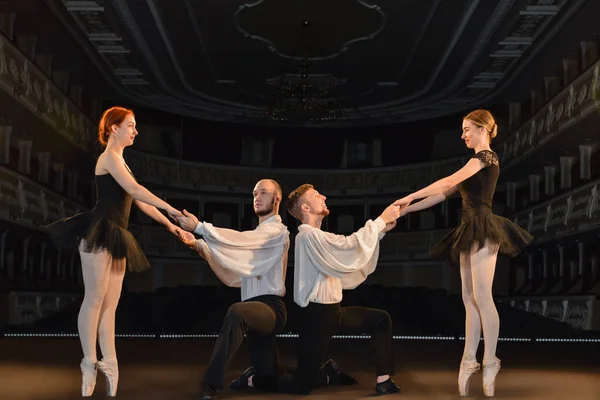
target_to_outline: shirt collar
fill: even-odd
[[[259,223],[259,225],[267,223],[279,222],[280,224],[282,221],[281,216],[277,214],[274,215],[265,220],[261,223]]]

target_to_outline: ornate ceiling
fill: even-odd
[[[427,119],[455,113],[477,105],[488,104],[530,64],[536,52],[550,44],[552,39],[583,5],[591,0],[261,0],[246,3],[239,0],[131,0],[92,1],[44,0],[55,13],[69,16],[62,20],[73,27],[72,31],[84,38],[80,43],[97,53],[93,59],[107,75],[116,89],[131,101],[177,113],[212,120],[261,124],[270,122],[264,116],[265,110],[273,101],[273,82],[286,74],[295,73],[298,61],[307,54],[311,60],[311,82],[326,78],[336,83],[330,95],[345,112],[325,125],[336,126],[386,124]]]

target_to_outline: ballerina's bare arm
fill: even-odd
[[[457,189],[456,185],[451,188],[441,193],[430,196],[416,203],[410,205],[400,210],[402,216],[412,212],[419,211],[429,208],[443,201],[447,198],[451,196]]]
[[[471,158],[460,170],[449,176],[442,178],[428,186],[401,199],[397,200],[394,204],[401,205],[409,204],[415,200],[446,192],[456,186],[463,181],[474,175],[484,167],[478,158]]]
[[[168,228],[173,225],[156,207],[143,202],[139,200],[134,200],[135,205],[143,212],[154,220]]]
[[[112,175],[112,176],[123,189],[135,199],[155,207],[162,209],[166,211],[174,216],[182,214],[167,203],[153,194],[147,189],[138,183],[127,169],[124,164],[123,160],[113,151],[105,151],[98,159],[97,169],[103,170]]]

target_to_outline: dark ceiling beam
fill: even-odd
[[[143,76],[143,72],[142,72],[135,68],[117,68],[113,70],[113,73],[118,76]]]
[[[490,57],[501,58],[519,58],[522,56],[523,52],[520,50],[498,50],[495,52],[490,54]]]
[[[110,32],[112,33],[92,33],[88,34],[88,39],[92,42],[101,41],[99,42],[106,41],[111,41],[120,42],[124,39],[122,37],[117,35],[117,34]]]
[[[118,45],[100,45],[98,46],[97,47],[97,51],[101,54],[129,54],[130,50],[125,48],[124,46]]]
[[[498,81],[502,79],[505,75],[501,72],[481,72],[473,78],[473,82],[467,85],[468,88],[483,88],[487,89],[489,88],[493,88],[497,85]]]
[[[496,84],[492,82],[474,82],[472,83],[467,85],[468,88],[495,88]]]
[[[68,0],[65,5],[68,11],[82,11],[87,12],[100,11],[104,11],[104,7],[99,5],[96,1],[82,1]]]
[[[142,86],[147,85],[150,83],[142,78],[124,78],[120,80],[123,85],[132,86]]]
[[[559,12],[559,7],[554,5],[528,5],[525,10],[520,10],[520,15],[555,15]]]
[[[533,43],[533,38],[531,37],[506,37],[506,38],[500,41],[499,40],[499,45],[507,46],[520,45],[532,45]]]
[[[482,72],[475,76],[475,79],[501,79],[504,77],[504,73],[500,72]]]

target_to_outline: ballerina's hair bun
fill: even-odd
[[[102,146],[106,146],[108,141],[109,135],[110,130],[113,125],[120,125],[125,119],[129,115],[135,116],[134,115],[133,111],[123,107],[116,106],[106,110],[103,114],[98,126],[98,140]]]
[[[494,118],[492,114],[487,110],[482,109],[478,109],[469,113],[469,114],[463,118],[469,120],[477,126],[486,129],[489,133],[491,139],[497,136],[498,127]]]

